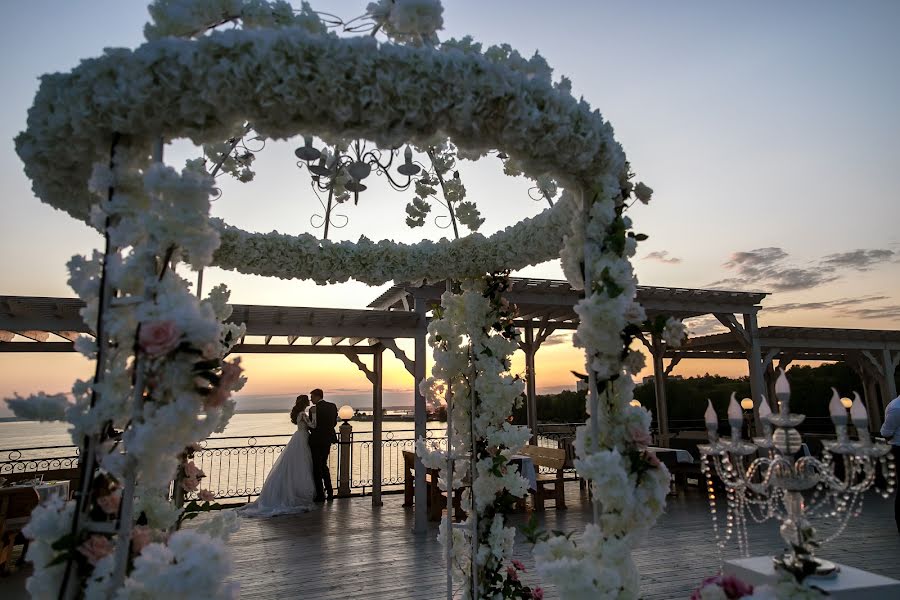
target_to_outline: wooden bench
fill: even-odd
[[[438,483],[440,474],[439,469],[426,469],[426,492],[429,521],[441,521],[442,513],[447,505],[445,492],[441,490]],[[415,453],[410,451],[403,451],[404,467],[404,507],[410,507],[414,505],[415,459]],[[454,491],[454,499],[453,504],[457,520],[463,520],[466,516],[461,507],[462,488]]]
[[[555,507],[559,510],[566,509],[564,486],[564,471],[567,461],[567,450],[563,448],[549,448],[531,445],[525,445],[519,453],[530,458],[533,462],[537,472],[536,488],[532,493],[534,510],[545,511],[545,499],[554,499]],[[556,470],[555,474],[539,472],[541,466]]]
[[[40,503],[38,492],[29,486],[20,488],[0,488],[0,573],[5,573],[18,535],[28,522],[32,511]]]

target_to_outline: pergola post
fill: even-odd
[[[525,353],[526,375],[526,400],[527,424],[531,432],[531,445],[537,445],[538,434],[537,429],[536,388],[535,377],[535,362],[534,360],[536,351],[533,326],[529,321],[525,326],[525,342],[523,348]]]
[[[425,298],[416,297],[414,309],[418,316],[417,331],[414,340],[415,345],[414,356],[414,396],[415,436],[416,440],[426,438],[426,400],[420,388],[420,384],[426,377],[426,368],[427,304]],[[427,531],[427,491],[425,478],[426,468],[417,454],[415,462],[414,501],[414,533],[423,533]]]
[[[664,350],[663,343],[659,335],[653,333],[651,339],[651,345],[650,349],[653,361],[654,381],[654,385],[656,401],[656,413],[659,430],[658,441],[659,446],[664,447],[669,447],[669,432],[668,411],[665,386],[665,371],[663,363],[663,358]]]
[[[883,363],[882,369],[884,382],[883,389],[883,405],[886,407],[888,403],[897,397],[897,389],[894,376],[897,365],[889,349],[886,346],[882,351]]]
[[[757,317],[755,313],[745,313],[743,319],[748,343],[747,354],[751,392],[751,397],[754,403],[753,412],[755,427],[755,431],[762,431],[759,415],[759,407],[765,388],[763,377],[763,368],[758,328]]]
[[[382,472],[383,454],[382,439],[383,417],[383,355],[384,347],[379,344],[373,356],[373,369],[374,373],[373,390],[373,422],[372,445],[373,456],[372,463],[372,506],[382,506]]]

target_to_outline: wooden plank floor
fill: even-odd
[[[390,495],[382,508],[372,508],[370,498],[338,499],[313,513],[264,519],[243,519],[241,529],[230,540],[235,562],[234,579],[240,582],[242,598],[287,599],[315,597],[324,600],[346,600],[355,598],[416,599],[445,599],[443,549],[436,540],[436,523],[426,535],[412,535],[412,510],[401,507],[402,496]],[[696,491],[669,498],[668,510],[634,555],[642,577],[642,597],[648,600],[688,598],[692,590],[707,576],[716,573],[720,564],[705,498]],[[852,521],[842,536],[826,546],[823,556],[843,563],[900,579],[900,538],[893,520],[893,503],[869,495],[861,517]],[[540,516],[545,528],[579,532],[589,517],[589,504],[575,482],[567,485],[568,511],[549,510]],[[782,549],[775,524],[750,525],[751,553],[772,554]],[[24,597],[24,579],[28,572],[27,566],[11,576],[0,579],[0,598],[12,600]],[[530,547],[520,536],[515,555],[530,569],[524,576],[528,585],[536,584]],[[529,515],[516,515],[515,524],[523,524]],[[558,596],[551,587],[545,587],[548,599]],[[737,557],[736,549],[730,549],[725,558]]]
[[[401,507],[401,496],[386,496],[384,507],[373,509],[369,498],[339,499],[312,513],[263,520],[245,519],[231,543],[235,559],[235,579],[241,583],[242,597],[271,599],[313,597],[329,600],[354,598],[425,599],[445,598],[443,549],[436,540],[436,523],[426,535],[412,535],[412,510]],[[718,571],[720,563],[714,542],[706,499],[695,491],[670,498],[668,510],[635,555],[642,577],[642,597],[648,600],[686,598],[705,577]],[[842,536],[827,546],[824,555],[836,561],[900,579],[900,538],[893,520],[893,502],[870,496],[866,500],[862,517],[852,521]],[[567,484],[568,511],[549,510],[541,516],[546,528],[580,531],[589,515],[589,505],[575,483]],[[775,524],[750,525],[751,553],[773,554],[782,548]],[[520,536],[516,554],[529,568],[525,581],[535,584],[530,547]],[[516,516],[517,524],[523,524],[528,515]],[[737,557],[736,548],[727,552],[726,558]],[[547,597],[557,596],[552,588],[546,587]]]

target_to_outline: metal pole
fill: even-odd
[[[374,373],[373,392],[373,427],[372,442],[373,448],[372,477],[373,481],[372,488],[372,506],[382,506],[382,461],[383,457],[382,436],[383,406],[383,353],[384,347],[380,343],[373,356],[373,369]]]
[[[350,496],[350,480],[352,439],[351,441],[352,427],[346,420],[339,426],[339,474],[338,497],[346,497]]]
[[[531,431],[531,445],[538,445],[536,395],[535,368],[535,356],[536,350],[535,346],[533,326],[530,321],[525,324],[525,349],[524,347],[526,362],[526,402],[527,422],[528,426]]]
[[[753,409],[755,429],[757,431],[761,431],[761,422],[759,416],[759,407],[765,388],[763,381],[761,352],[757,321],[757,317],[755,313],[744,314],[744,325],[750,344],[748,351],[749,374],[750,378],[751,393],[751,397],[754,403]]]
[[[415,439],[425,438],[426,432],[426,403],[425,398],[420,389],[420,384],[425,378],[426,368],[426,345],[427,323],[426,315],[427,307],[425,299],[417,297],[414,301],[415,305],[414,309],[418,316],[418,329],[415,337],[414,366],[414,402],[415,424]],[[427,531],[427,491],[425,477],[426,471],[420,457],[416,456],[415,461],[414,514],[413,533],[423,533]]]

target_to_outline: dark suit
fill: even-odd
[[[316,418],[316,427],[310,431],[309,438],[313,467],[313,475],[317,498],[333,497],[333,490],[330,472],[328,465],[328,460],[331,445],[337,442],[335,427],[337,423],[337,407],[332,403],[322,400],[315,404]]]

